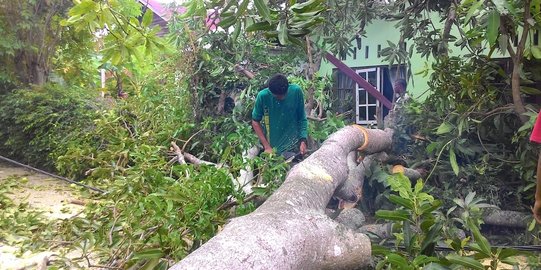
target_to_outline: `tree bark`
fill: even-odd
[[[511,46],[507,46],[507,50],[512,60],[513,64],[513,69],[511,77],[511,83],[513,102],[515,107],[515,111],[522,123],[526,123],[528,119],[524,114],[526,111],[522,99],[520,87],[520,73],[522,69],[523,60],[526,43],[528,39],[530,28],[530,24],[529,20],[531,19],[530,6],[531,0],[525,1],[523,17],[523,26],[522,33],[519,40],[515,52]],[[513,37],[505,25],[506,24],[501,24],[502,32],[512,39]]]
[[[224,114],[225,102],[227,95],[225,90],[221,90],[221,91],[219,99],[216,113],[218,114],[216,115],[222,115]]]
[[[486,225],[492,225],[509,227],[522,228],[526,229],[531,219],[531,213],[524,213],[515,211],[492,209],[490,209],[485,211],[483,214],[483,220]]]
[[[221,232],[170,269],[174,270],[183,269],[356,269],[368,266],[371,260],[371,247],[369,239],[366,235],[357,233],[334,221],[325,215],[324,210],[335,190],[342,185],[348,176],[348,168],[346,160],[349,153],[362,145],[366,139],[370,142],[365,149],[366,154],[376,153],[390,148],[392,139],[392,130],[366,130],[367,139],[358,127],[348,126],[335,133],[315,152],[305,160],[292,168],[282,186],[263,204],[251,214],[233,219]]]

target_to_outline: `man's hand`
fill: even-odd
[[[534,218],[535,218],[537,222],[541,224],[541,200],[536,200],[533,208],[533,212]]]
[[[270,153],[268,154],[273,153],[273,149],[269,146],[270,147],[265,147],[264,152],[266,153]]]
[[[307,146],[305,141],[301,141],[299,148],[300,152],[301,155],[305,155],[306,153]]]

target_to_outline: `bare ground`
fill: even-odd
[[[46,218],[51,220],[68,219],[83,212],[84,207],[76,204],[70,203],[70,201],[77,199],[77,190],[68,183],[45,175],[36,173],[17,166],[6,163],[0,162],[0,185],[5,184],[8,178],[15,176],[18,178],[18,184],[7,196],[11,198],[15,203],[28,203],[30,209],[42,212]],[[58,247],[48,251],[36,253],[26,252],[20,257],[15,256],[20,251],[18,247],[11,246],[4,242],[0,238],[0,269],[46,269],[47,262],[51,257],[62,252],[62,248]],[[72,258],[81,257],[76,252],[67,255],[66,257]]]

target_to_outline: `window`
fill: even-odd
[[[376,109],[380,106],[380,102],[374,97],[368,93],[365,89],[356,84],[356,124],[372,124],[376,123]],[[355,71],[377,89],[381,92],[381,85],[380,87],[381,75],[380,68],[370,68],[366,69],[362,69]]]

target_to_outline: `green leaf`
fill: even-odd
[[[497,257],[498,257],[498,259],[502,260],[506,258],[519,255],[521,252],[517,250],[511,249],[502,249],[499,253]]]
[[[438,128],[436,132],[437,135],[440,135],[448,133],[454,129],[454,126],[451,124],[447,122],[443,122]]]
[[[270,23],[271,23],[270,12],[270,11],[265,1],[263,0],[254,0],[254,3],[259,14],[263,19]]]
[[[411,262],[416,266],[422,266],[431,262],[438,262],[439,260],[439,259],[435,257],[431,257],[424,255],[420,255],[416,257],[415,257],[413,261]]]
[[[386,258],[388,262],[392,265],[397,266],[396,270],[397,269],[408,269],[412,267],[409,267],[408,262],[405,258],[399,255],[394,253],[389,253],[391,254],[387,254]]]
[[[464,24],[468,24],[472,17],[481,6],[483,5],[484,1],[485,0],[478,0],[473,4],[471,5],[465,18]]]
[[[153,258],[144,264],[144,266],[139,270],[151,270],[155,269],[156,266],[160,263],[159,258]]]
[[[241,22],[240,20],[237,20],[234,30],[232,34],[232,40],[235,42],[237,40],[240,33],[241,27],[242,27]]]
[[[392,202],[396,204],[404,207],[411,210],[413,209],[413,203],[411,200],[392,194],[390,195],[389,196],[389,200]]]
[[[268,22],[264,21],[265,22],[260,22],[249,25],[245,30],[247,31],[245,32],[262,31],[267,31],[274,30],[274,26]]]
[[[412,232],[411,227],[409,222],[404,222],[402,232],[403,230],[403,235],[404,247],[405,245],[407,251],[411,254],[412,250],[417,242],[416,240],[417,238],[417,234],[416,234],[412,236]]]
[[[303,3],[299,3],[292,5],[290,9],[297,13],[303,13],[312,11],[316,9],[321,8],[320,6],[323,2],[323,0],[310,0]]]
[[[81,16],[92,11],[96,8],[96,4],[94,1],[90,0],[85,0],[75,6],[69,10],[69,15],[72,16],[77,16],[77,15]]]
[[[458,167],[456,156],[454,151],[453,148],[450,148],[449,153],[449,157],[451,165],[452,168],[454,173],[458,176],[459,174],[459,165]]]
[[[471,204],[474,198],[475,198],[476,192],[472,192],[470,191],[466,196],[464,200],[464,204],[467,205]]]
[[[253,194],[257,196],[262,196],[266,195],[268,190],[267,188],[259,187],[253,187],[252,190]]]
[[[478,245],[482,252],[488,256],[491,254],[491,247],[489,242],[488,241],[481,233],[478,226],[470,219],[467,223],[469,228],[473,234],[475,243]]]
[[[429,154],[431,154],[439,145],[439,143],[437,142],[433,142],[429,144],[426,148],[426,152]]]
[[[435,210],[439,208],[442,204],[443,203],[439,200],[434,200],[433,202],[422,205],[420,211],[422,216],[423,215],[430,213]]]
[[[531,52],[534,57],[534,58],[538,59],[541,59],[541,48],[538,46],[531,46],[530,48]]]
[[[149,8],[148,7],[144,14],[142,20],[142,26],[144,27],[148,27],[152,23],[153,17],[153,13],[151,9]]]
[[[499,45],[499,50],[503,53],[507,53],[508,39],[508,35],[504,34],[500,34],[498,39]]]
[[[534,219],[533,218],[528,227],[528,231],[531,232],[534,230],[536,224],[536,220]]]
[[[466,269],[472,269],[483,270],[485,269],[483,265],[478,261],[470,257],[465,257],[454,254],[450,254],[446,256],[446,259],[450,261],[451,263],[460,265],[466,267]]]
[[[224,161],[228,159],[230,155],[232,149],[231,146],[227,146],[229,147],[226,147],[221,157],[221,160]]]
[[[434,247],[440,235],[442,235],[442,228],[443,226],[441,222],[438,222],[433,225],[430,229],[428,233],[423,240],[421,246],[421,252],[426,255],[432,255],[433,252],[434,254]]]
[[[134,254],[132,257],[132,259],[136,260],[137,259],[146,259],[159,258],[163,257],[164,254],[161,249],[157,248],[153,248],[155,249],[148,249],[138,252],[134,253]]]
[[[287,26],[284,21],[280,21],[278,25],[278,38],[281,45],[286,45],[288,42],[287,30]]]
[[[120,63],[122,56],[120,52],[116,51],[113,55],[111,59],[111,63],[114,65],[118,65]]]
[[[408,211],[404,210],[378,210],[376,213],[376,217],[379,218],[388,220],[401,221],[408,221],[411,216],[411,215]]]
[[[239,6],[237,13],[237,16],[241,16],[245,13],[249,3],[249,0],[243,0]]]
[[[376,256],[379,255],[384,255],[392,252],[391,251],[391,250],[383,246],[375,244],[372,244],[372,255]]]
[[[500,15],[497,10],[493,10],[489,13],[488,17],[486,37],[491,47],[495,45],[498,37],[500,24]]]
[[[218,24],[221,27],[225,29],[229,28],[231,26],[236,23],[237,19],[237,17],[235,16],[230,16],[222,19]]]

